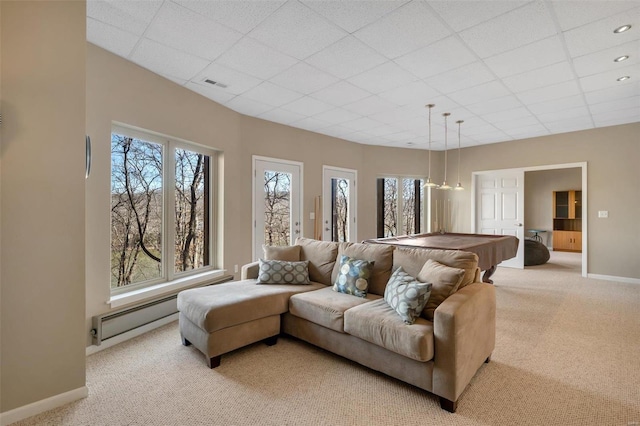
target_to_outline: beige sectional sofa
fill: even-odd
[[[323,242],[299,237],[295,246],[283,248],[266,248],[265,258],[287,261],[308,261],[309,284],[259,284],[256,279],[258,275],[258,262],[243,266],[241,281],[182,291],[178,297],[181,336],[185,345],[193,345],[206,355],[210,367],[218,367],[222,354],[263,339],[267,344],[275,344],[281,332],[298,338],[437,395],[443,409],[455,412],[459,397],[483,363],[488,362],[495,345],[495,291],[491,284],[481,283],[476,254],[461,251],[395,248],[385,245]],[[399,267],[421,281],[433,283],[431,295],[420,317],[409,326],[384,299],[385,288],[393,271]],[[364,298],[337,292],[332,287],[339,272],[339,260],[342,255],[373,262],[373,270],[368,280],[368,292]]]

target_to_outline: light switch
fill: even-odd
[[[309,214],[310,220],[314,220],[315,218],[315,212],[310,212],[310,216]]]
[[[598,211],[598,217],[601,218],[608,218],[608,211]]]

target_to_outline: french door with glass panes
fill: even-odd
[[[253,161],[254,168],[253,191],[254,195],[253,210],[254,215],[253,246],[253,260],[263,257],[263,245],[274,246],[284,246],[294,244],[296,238],[302,235],[301,213],[302,191],[302,163],[290,161],[254,156]]]
[[[353,242],[357,241],[356,217],[357,213],[356,181],[357,173],[355,170],[327,166],[323,166],[323,207],[322,230],[323,240],[327,241],[346,242]]]

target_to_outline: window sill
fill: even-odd
[[[108,302],[111,308],[116,308],[154,297],[169,294],[190,287],[202,284],[213,279],[221,277],[225,274],[226,270],[213,270],[194,275],[177,279],[170,282],[163,283],[147,287],[116,295],[111,296]]]

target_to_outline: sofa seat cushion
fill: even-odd
[[[433,323],[423,318],[417,318],[415,323],[407,326],[394,309],[381,299],[348,309],[344,315],[344,332],[399,354],[415,360],[425,362],[431,360],[434,355],[434,344]]]
[[[344,333],[344,312],[349,309],[359,305],[366,304],[374,300],[381,299],[378,295],[369,294],[365,297],[358,297],[351,295],[336,292],[330,287],[326,287],[315,291],[297,294],[292,296],[289,301],[289,312],[294,315],[335,331]]]
[[[232,326],[262,318],[287,312],[289,299],[292,295],[302,292],[311,291],[326,287],[322,284],[313,282],[309,285],[277,284],[263,285],[259,284],[253,279],[225,283],[185,290],[179,293],[177,300],[178,310],[197,326],[209,333]]]

